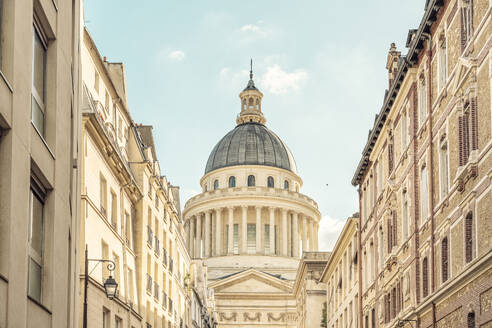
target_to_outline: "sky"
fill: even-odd
[[[240,110],[239,94],[248,82],[249,64],[252,57],[255,84],[264,93],[262,109],[267,121],[266,125],[286,143],[294,155],[299,173],[304,183],[301,192],[311,197],[318,203],[322,218],[320,223],[319,250],[331,250],[347,218],[358,211],[357,189],[350,184],[376,115],[380,110],[388,83],[386,61],[391,42],[395,42],[402,54],[406,54],[405,42],[409,28],[417,28],[423,15],[425,0],[355,0],[351,1],[317,0],[296,1],[290,0],[250,0],[246,1],[220,0],[199,1],[163,0],[85,0],[85,23],[101,54],[111,62],[123,62],[125,66],[129,107],[135,122],[152,125],[161,171],[173,184],[180,186],[182,207],[191,196],[200,192],[199,182],[211,150],[224,135],[235,127],[235,119]]]

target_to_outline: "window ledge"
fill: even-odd
[[[52,315],[51,309],[50,311],[46,306],[45,306],[38,301],[31,297],[32,296],[27,295],[27,298],[42,309],[50,315]]]
[[[32,121],[31,120],[31,124],[34,129],[40,138],[42,142],[45,146],[51,156],[53,160],[56,160],[56,158],[54,154],[50,148],[44,137],[41,134]]]
[[[8,89],[9,89],[12,94],[13,92],[13,88],[9,82],[6,77],[0,69],[0,76],[6,85]]]

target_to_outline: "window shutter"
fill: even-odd
[[[388,146],[388,169],[390,175],[393,169],[394,163],[393,143],[390,143]]]
[[[464,117],[459,115],[458,120],[458,126],[459,132],[458,130],[459,148],[459,165],[462,166],[466,164],[465,159],[464,142],[465,144],[464,129]]]
[[[422,264],[422,279],[423,287],[422,289],[424,298],[427,297],[428,293],[428,262],[427,258],[424,258]]]
[[[446,238],[445,237],[442,241],[442,266],[442,282],[443,282],[447,281],[448,277],[448,239]]]
[[[396,246],[397,244],[397,215],[396,211],[393,211],[393,215],[392,230],[392,246]]]
[[[477,98],[475,97],[471,99],[470,105],[471,125],[471,149],[474,150],[478,149],[478,123],[477,102]]]
[[[472,235],[473,217],[471,211],[467,216],[465,220],[465,253],[466,261],[467,263],[471,261],[473,257],[473,242]]]
[[[465,23],[465,18],[467,13],[465,8],[461,8],[460,11],[461,15],[460,16],[460,36],[461,52],[463,52],[465,50],[467,42],[467,35]]]
[[[388,231],[387,236],[388,234],[387,239],[388,253],[391,253],[392,247],[392,233],[391,220],[388,219],[387,224],[387,229]]]
[[[470,312],[469,314],[468,312],[467,319],[467,328],[475,328],[475,314],[474,312]]]
[[[464,159],[465,165],[468,161],[470,152],[470,125],[470,113],[469,111],[465,113],[464,120],[464,130],[463,128],[464,136]]]
[[[391,319],[393,319],[396,315],[396,288],[393,288],[392,292],[391,307]]]

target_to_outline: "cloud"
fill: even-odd
[[[180,61],[184,60],[185,56],[185,53],[183,51],[179,50],[174,50],[176,51],[173,51],[168,54],[168,58],[174,61]]]
[[[339,220],[331,217],[327,215],[322,217],[320,222],[318,238],[319,245],[319,249],[324,251],[328,250],[332,250],[345,224],[345,220]]]
[[[268,67],[266,73],[261,77],[260,81],[261,85],[265,90],[270,92],[274,94],[282,94],[286,93],[290,91],[298,91],[300,88],[308,78],[308,74],[306,70],[300,69],[290,73],[285,71],[277,64]]]
[[[242,26],[239,30],[241,33],[243,38],[242,41],[250,41],[255,40],[261,38],[265,38],[269,37],[273,34],[273,30],[270,28],[265,26],[263,22],[264,21],[258,21],[257,24],[247,24]]]

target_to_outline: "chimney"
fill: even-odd
[[[388,54],[386,67],[388,71],[389,83],[389,89],[390,89],[396,77],[396,76],[398,69],[398,65],[401,54],[401,52],[397,51],[397,49],[395,43],[391,43],[391,45]]]

